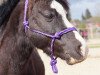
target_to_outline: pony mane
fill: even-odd
[[[20,0],[6,0],[8,1],[3,1],[5,2],[1,4],[0,7],[0,28],[4,22],[5,21],[9,19],[11,13]]]

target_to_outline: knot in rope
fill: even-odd
[[[29,22],[28,24],[28,21],[24,21],[23,23],[25,27],[28,26]]]
[[[60,36],[59,32],[56,32],[54,36],[54,38],[59,40],[60,38],[61,40],[61,34]]]
[[[50,63],[51,67],[52,65],[52,69],[54,73],[58,73],[58,70],[56,65],[57,61],[56,59],[52,58],[51,62]]]
[[[29,27],[28,24],[30,23],[28,21],[24,21],[23,23],[25,28],[25,33]]]
[[[53,60],[52,58],[50,65],[51,63],[51,66],[55,65],[57,62],[57,60],[53,58]]]

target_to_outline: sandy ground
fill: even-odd
[[[90,49],[88,57],[86,60],[78,64],[71,66],[66,64],[66,62],[60,59],[57,59],[58,62],[57,65],[59,72],[60,73],[56,74],[57,75],[100,75],[100,48],[92,48],[94,49]],[[40,54],[43,61],[45,65],[46,73],[46,75],[55,75],[52,71],[51,68],[50,63],[49,65],[50,61],[50,58],[41,51],[39,51],[39,55]]]

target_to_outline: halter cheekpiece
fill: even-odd
[[[76,28],[75,27],[71,27],[66,29],[59,32],[57,32],[53,35],[47,34],[43,32],[33,29],[34,30],[30,29],[28,21],[26,19],[27,10],[28,6],[28,0],[26,0],[25,3],[24,16],[24,18],[23,25],[24,23],[25,33],[27,30],[28,29],[33,32],[36,33],[43,35],[47,37],[50,37],[52,39],[51,44],[51,60],[50,64],[52,67],[52,69],[54,73],[58,73],[58,70],[56,66],[57,61],[55,56],[54,55],[54,43],[57,38],[59,41],[62,36],[63,35],[67,33],[72,31],[76,31]]]

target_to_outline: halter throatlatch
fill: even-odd
[[[57,61],[55,56],[54,55],[54,43],[56,39],[60,40],[62,36],[63,35],[67,33],[72,31],[76,31],[76,28],[75,27],[71,27],[66,29],[59,32],[57,32],[53,35],[47,34],[43,32],[33,29],[33,31],[29,26],[29,24],[27,20],[26,19],[27,10],[28,6],[28,0],[26,0],[25,3],[24,15],[24,19],[23,24],[24,24],[25,32],[26,32],[28,28],[31,32],[37,33],[43,35],[52,39],[51,44],[51,60],[50,64],[52,67],[52,69],[54,73],[58,73],[58,70],[56,65]]]

